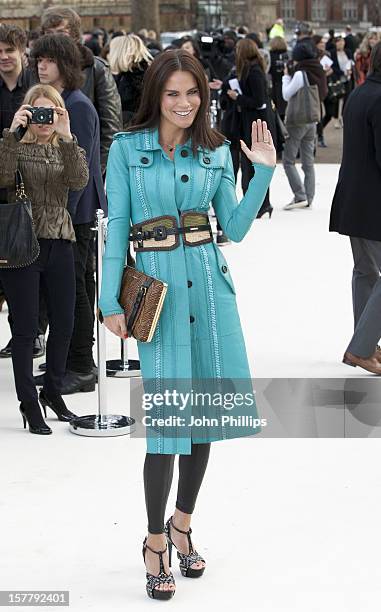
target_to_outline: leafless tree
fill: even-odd
[[[160,31],[160,23],[159,0],[131,0],[131,16],[132,30],[137,33],[141,28],[154,29],[159,35]]]

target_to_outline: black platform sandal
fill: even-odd
[[[171,515],[165,525],[165,533],[167,538],[169,549],[169,565],[171,568],[172,545],[176,546],[173,542],[170,536],[170,527],[183,534],[187,535],[189,547],[189,554],[182,553],[177,550],[177,555],[180,561],[179,567],[183,576],[192,578],[201,577],[205,569],[205,566],[198,569],[189,567],[193,564],[200,561],[205,563],[205,559],[200,556],[194,548],[192,543],[190,534],[192,533],[192,529],[190,527],[188,531],[183,531],[174,526]]]
[[[147,548],[151,551],[159,555],[160,561],[160,573],[156,576],[147,572],[146,573],[147,582],[146,587],[147,593],[150,598],[165,600],[172,598],[175,593],[175,589],[161,590],[156,588],[158,585],[167,583],[175,585],[175,580],[172,573],[166,574],[164,570],[164,565],[162,556],[166,551],[168,546],[162,551],[154,551],[147,543],[147,535],[143,543],[143,549],[142,549],[144,564],[145,562],[145,552]]]

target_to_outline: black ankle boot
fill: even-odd
[[[45,390],[41,389],[39,397],[39,400],[43,408],[46,419],[46,406],[49,406],[51,409],[57,416],[60,421],[70,421],[78,416],[69,411],[62,397],[59,395],[52,397],[48,397]]]
[[[32,433],[44,435],[51,434],[52,432],[51,428],[46,424],[42,416],[40,407],[38,401],[34,402],[21,402],[19,409],[23,419],[24,429],[26,428],[26,422],[28,422],[29,427],[29,431]]]

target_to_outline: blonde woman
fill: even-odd
[[[84,150],[78,146],[76,137],[71,133],[69,117],[62,97],[52,86],[39,84],[29,89],[20,108],[16,113],[9,129],[5,129],[0,144],[0,186],[9,188],[10,201],[14,201],[15,172],[18,167],[24,179],[25,190],[31,201],[35,230],[40,246],[39,258],[29,266],[16,269],[0,269],[0,280],[5,290],[12,314],[12,355],[15,384],[24,426],[28,420],[29,432],[43,435],[53,433],[42,417],[33,375],[33,341],[38,331],[39,297],[40,281],[44,290],[48,308],[50,330],[47,345],[47,366],[45,383],[39,398],[46,416],[46,406],[50,407],[61,421],[68,421],[76,416],[67,409],[60,392],[74,322],[75,286],[74,263],[72,244],[75,236],[70,216],[66,208],[69,190],[82,190],[88,182],[88,169]],[[53,124],[39,124],[29,123],[32,116],[31,107],[42,107],[53,110]],[[18,141],[15,131],[27,129],[22,139]]]
[[[113,39],[110,43],[110,50],[108,58],[111,70],[114,76],[122,102],[123,120],[123,130],[127,128],[138,108],[140,100],[142,87],[142,83],[145,72],[153,58],[151,54],[140,38],[132,33],[126,36],[119,36]]]
[[[364,83],[369,70],[370,64],[370,58],[371,52],[373,48],[381,39],[381,34],[375,31],[373,32],[368,32],[364,37],[361,43],[359,48],[356,52],[354,57],[355,63],[355,79],[356,85],[360,85]]]

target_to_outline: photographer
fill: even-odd
[[[84,188],[88,180],[88,169],[84,151],[78,146],[76,138],[71,132],[69,117],[63,99],[53,87],[36,85],[27,92],[22,105],[15,115],[9,130],[5,128],[0,145],[0,185],[9,189],[11,201],[15,201],[15,173],[17,168],[21,171],[27,194],[31,201],[35,231],[40,245],[39,258],[29,266],[13,269],[0,269],[0,277],[12,310],[12,357],[16,389],[25,426],[27,420],[30,432],[38,434],[50,434],[51,430],[42,417],[33,376],[33,341],[37,334],[38,325],[40,280],[43,284],[48,305],[50,331],[47,343],[47,368],[44,385],[39,397],[45,409],[46,404],[57,414],[59,419],[68,421],[75,416],[67,408],[60,394],[73,325],[75,297],[75,281],[72,243],[76,239],[67,206],[69,189],[78,190]],[[45,108],[47,116],[53,108],[53,124],[30,122],[32,116],[31,107]],[[24,134],[15,135],[21,129]]]
[[[296,208],[305,208],[311,206],[314,197],[315,191],[314,152],[316,133],[316,123],[307,123],[300,125],[287,125],[287,115],[286,122],[289,137],[284,144],[283,157],[283,166],[294,196],[291,202],[285,206],[283,210],[290,210]],[[327,81],[326,76],[318,58],[316,49],[308,38],[305,43],[299,41],[293,51],[293,61],[286,64],[282,81],[282,95],[288,103],[304,85],[303,72],[304,72],[310,85],[317,85],[319,91],[320,103],[324,100],[327,94]],[[300,151],[301,162],[304,175],[304,185],[295,166],[298,151]]]
[[[277,110],[282,121],[284,121],[287,104],[282,95],[282,80],[284,69],[284,64],[285,60],[288,60],[287,45],[285,39],[275,35],[270,42],[270,66],[269,73],[271,76],[271,96]]]

